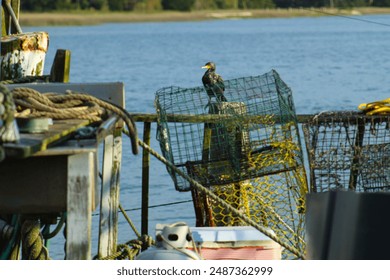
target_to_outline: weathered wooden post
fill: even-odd
[[[22,78],[29,76],[41,76],[43,73],[46,53],[48,49],[49,41],[48,33],[44,32],[31,32],[33,33],[16,34],[4,36],[2,38],[1,45],[2,43],[1,52],[1,80],[12,80]]]
[[[44,32],[35,32],[23,33],[19,23],[20,0],[2,0],[2,24],[1,53],[1,80],[13,80],[23,78],[29,76],[39,76],[43,74],[45,56],[48,49],[49,41],[48,33]]]
[[[51,68],[50,77],[50,81],[53,82],[67,83],[70,79],[70,66],[71,54],[70,50],[68,50],[58,49],[55,56],[52,67]]]

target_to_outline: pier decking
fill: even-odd
[[[38,134],[22,133],[19,143],[5,143],[6,158],[0,165],[0,213],[7,214],[23,214],[35,218],[41,218],[47,216],[55,216],[60,213],[66,212],[67,221],[66,236],[66,259],[91,259],[91,214],[100,204],[100,222],[99,255],[103,257],[112,253],[116,250],[116,226],[119,191],[118,175],[120,170],[122,138],[120,122],[116,116],[112,116],[96,128],[96,137],[83,140],[71,139],[78,129],[88,126],[92,122],[88,120],[62,120],[54,121],[47,132]],[[22,85],[44,92],[63,92],[69,89],[86,92],[124,107],[124,88],[122,83],[109,83],[107,84],[28,84]],[[99,168],[98,153],[100,144],[103,146],[103,167]],[[99,170],[101,170],[101,184],[99,184]],[[21,85],[12,85],[8,88],[14,88]]]

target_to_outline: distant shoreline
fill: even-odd
[[[345,9],[341,10],[337,9],[270,9],[248,10],[212,10],[204,11],[182,12],[169,11],[147,12],[134,11],[132,12],[115,12],[77,11],[63,12],[41,13],[29,13],[21,11],[19,19],[21,26],[51,26],[94,25],[106,23],[143,22],[159,22],[182,21],[196,21],[222,19],[237,18],[277,18],[300,17],[309,17],[324,16],[332,14],[337,15],[350,16],[374,14],[390,14],[390,8],[374,8],[370,7],[366,8]]]

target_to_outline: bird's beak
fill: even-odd
[[[204,65],[206,66],[202,66],[201,68],[209,69],[211,67],[208,65]]]

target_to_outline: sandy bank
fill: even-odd
[[[179,21],[188,21],[207,20],[233,18],[265,18],[315,16],[322,16],[331,14],[340,15],[352,15],[383,14],[390,14],[390,8],[361,8],[350,10],[324,9],[319,10],[301,9],[278,9],[256,10],[226,10],[204,11],[182,12],[167,11],[153,12],[82,12],[78,11],[74,12],[33,13],[27,13],[22,11],[20,17],[20,22],[21,26],[73,25],[90,25],[106,23],[131,22],[156,22]]]

